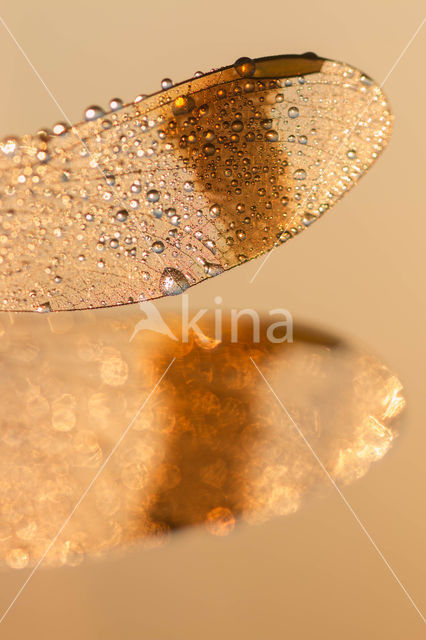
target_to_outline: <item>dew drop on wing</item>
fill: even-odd
[[[185,276],[180,270],[173,268],[165,268],[160,278],[159,285],[160,292],[164,295],[178,295],[184,292],[191,285]]]

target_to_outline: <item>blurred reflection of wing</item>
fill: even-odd
[[[2,226],[0,252],[2,308],[10,310],[58,310],[114,305],[179,293],[202,280],[251,259],[299,233],[329,209],[366,171],[389,140],[391,120],[389,106],[379,87],[355,68],[308,54],[250,61],[197,77],[142,100],[124,106],[118,101],[111,103],[115,110],[105,114],[96,107],[85,112],[90,120],[69,129],[57,125],[54,136],[48,133],[3,140],[0,152],[0,201]]]
[[[58,531],[171,360],[174,355],[176,360],[58,539],[46,558],[45,565],[76,564],[84,557],[142,542],[147,545],[163,544],[172,530],[199,524],[215,535],[227,535],[239,519],[253,523],[296,512],[313,495],[331,484],[277,402],[273,401],[249,358],[253,356],[334,479],[341,485],[359,478],[390,449],[397,433],[395,420],[405,404],[400,383],[380,361],[344,341],[311,330],[295,331],[295,344],[270,344],[264,337],[265,322],[261,328],[261,342],[253,345],[252,326],[240,327],[239,343],[230,342],[229,328],[224,330],[223,343],[216,345],[195,339],[186,345],[159,334],[139,331],[131,344],[128,340],[140,316],[129,309],[119,315],[107,311],[93,318],[91,314],[52,314],[47,317],[14,316],[14,325],[2,318],[1,363],[7,374],[1,377],[3,408],[0,435],[0,561],[17,568],[36,563]],[[166,318],[175,334],[178,319]]]

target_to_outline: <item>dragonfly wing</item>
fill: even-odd
[[[370,78],[348,65],[308,55],[284,56],[242,62],[188,81],[105,114],[96,107],[86,113],[90,119],[71,128],[55,128],[56,133],[5,139],[0,147],[0,206],[1,226],[0,263],[3,310],[65,310],[117,305],[179,293],[189,287],[255,257],[292,238],[316,220],[353,186],[379,155],[389,139],[391,127],[390,108],[382,91]]]

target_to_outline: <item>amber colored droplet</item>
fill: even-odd
[[[250,77],[255,73],[256,66],[255,62],[251,59],[247,57],[241,57],[233,64],[238,74],[243,77]]]
[[[194,108],[195,104],[193,98],[190,96],[178,96],[174,101],[172,107],[173,113],[176,115],[186,114],[190,112]]]

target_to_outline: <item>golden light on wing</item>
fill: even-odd
[[[295,343],[273,344],[264,335],[270,318],[262,320],[259,343],[254,343],[251,322],[240,326],[239,342],[232,344],[229,323],[225,322],[222,342],[191,339],[187,345],[150,331],[141,331],[129,342],[141,315],[129,309],[121,312],[58,314],[35,317],[15,314],[1,319],[0,363],[6,374],[1,376],[2,412],[0,435],[0,562],[16,569],[37,563],[174,356],[176,360],[93,485],[49,552],[44,565],[78,564],[86,555],[94,556],[140,543],[147,546],[163,544],[173,531],[197,524],[216,536],[230,535],[237,522],[256,523],[297,512],[315,493],[334,490],[322,469],[254,368],[249,356],[254,359],[334,479],[340,484],[356,480],[387,453],[398,433],[395,419],[405,404],[399,380],[378,360],[348,343],[312,330],[295,330]],[[168,317],[167,322],[174,332],[180,318]]]
[[[2,309],[43,311],[116,305],[178,293],[199,282],[253,258],[296,235],[327,211],[367,170],[389,140],[391,124],[390,108],[380,88],[362,73],[348,65],[306,54],[254,60],[242,59],[230,66],[174,86],[164,80],[162,92],[123,106],[119,99],[111,100],[109,113],[94,105],[85,111],[86,121],[70,129],[63,122],[35,136],[9,137],[0,145],[1,277]]]

